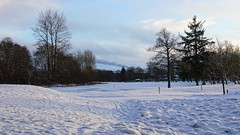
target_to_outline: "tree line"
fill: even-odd
[[[54,70],[49,71],[47,62],[44,56],[46,52],[42,50],[38,50],[34,52],[33,57],[27,48],[18,44],[13,42],[11,38],[7,37],[0,41],[0,83],[5,84],[34,84],[39,85],[62,84],[79,84],[88,83],[94,81],[96,77],[95,60],[95,56],[90,50],[86,50],[82,52],[78,51],[72,54],[68,53],[58,52],[57,55],[57,59]]]
[[[75,84],[88,83],[93,81],[96,77],[95,55],[89,50],[82,51],[78,51],[74,53],[67,53],[71,46],[70,41],[71,35],[66,24],[66,20],[63,14],[57,11],[50,9],[40,13],[36,22],[35,26],[32,30],[36,39],[36,44],[35,42],[36,49],[33,53],[33,55],[30,54],[29,50],[25,47],[13,42],[11,38],[7,37],[3,39],[0,43],[0,83],[29,84],[45,85],[54,84]]]
[[[203,25],[206,21],[198,21],[195,15],[192,20],[188,25],[189,31],[184,31],[185,35],[181,35],[177,36],[172,33],[165,28],[156,34],[156,44],[152,47],[147,50],[149,51],[156,52],[156,55],[148,61],[148,66],[152,71],[153,73],[162,71],[165,72],[168,82],[168,88],[172,87],[170,82],[176,78],[179,78],[184,81],[195,81],[197,86],[201,80],[204,84],[207,80],[213,84],[217,82],[221,82],[223,87],[223,94],[225,94],[225,84],[229,81],[234,81],[236,84],[239,80],[240,76],[240,51],[239,46],[233,44],[229,41],[219,41],[218,38],[215,42],[210,38],[204,37],[205,31]]]
[[[148,74],[145,70],[138,66],[136,67],[130,66],[132,67],[126,67],[128,68],[122,67],[121,70],[116,71],[106,70],[98,70],[97,72],[97,76],[96,80],[98,81],[105,82],[112,82],[110,81],[119,82],[126,82],[143,81],[150,81],[149,78]]]

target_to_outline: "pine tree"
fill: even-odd
[[[194,79],[195,79],[196,85],[199,85],[199,81],[204,67],[204,57],[203,55],[205,51],[206,53],[206,47],[209,45],[215,43],[209,40],[212,40],[205,37],[204,36],[205,31],[203,28],[203,23],[204,25],[205,21],[197,21],[196,16],[194,16],[191,23],[190,21],[188,27],[190,30],[190,32],[187,32],[185,29],[184,33],[187,35],[185,36],[180,35],[182,41],[180,44],[184,45],[182,50],[185,54],[186,61],[189,65],[190,64]]]

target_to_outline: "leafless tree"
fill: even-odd
[[[234,52],[234,48],[233,44],[232,44],[228,41],[221,42],[218,40],[217,39],[216,45],[214,49],[214,52],[210,54],[209,63],[208,62],[209,67],[209,69],[208,67],[209,72],[213,77],[218,78],[221,80],[223,90],[223,94],[225,94],[225,81],[227,81],[227,78],[230,77],[233,69],[233,64],[231,61],[231,57]]]
[[[92,51],[88,50],[83,51],[85,52],[78,51],[76,52],[74,58],[75,56],[75,58],[78,63],[79,67],[81,71],[81,72],[85,74],[87,80],[85,81],[91,81],[95,79],[96,77],[96,60],[95,56]]]
[[[88,79],[90,82],[94,80],[96,76],[96,67],[95,62],[96,64],[95,60],[96,62],[95,58],[96,59],[94,54],[89,50],[85,50],[83,54],[84,62],[84,70],[86,74]]]
[[[81,51],[79,51],[81,50],[77,51],[74,55],[75,60],[78,62],[79,68],[81,72],[83,72],[84,66],[84,57]]]
[[[68,29],[66,22],[65,16],[57,11],[53,11],[52,9],[49,9],[45,11],[40,13],[34,28],[32,28],[34,35],[35,36],[37,40],[36,44],[38,47],[36,53],[41,54],[42,59],[46,61],[42,61],[44,65],[44,66],[47,70],[48,71],[55,71],[57,64],[58,59],[57,55],[68,50],[70,46],[70,42],[69,41],[71,37],[71,35]]]
[[[177,44],[177,37],[176,39],[175,35],[168,31],[164,28],[161,31],[156,34],[156,43],[153,47],[148,49],[148,51],[156,52],[157,54],[153,59],[159,62],[159,61],[163,61],[160,63],[165,63],[165,64],[167,68],[168,88],[172,87],[171,86],[171,69],[172,65],[171,65],[173,61],[175,53],[175,47]],[[165,60],[166,62],[166,63],[164,62]]]
[[[90,68],[95,69],[95,60],[96,62],[95,58],[96,60],[95,56],[92,51],[88,50],[85,50],[83,54],[84,58],[84,66],[85,68],[92,67]]]

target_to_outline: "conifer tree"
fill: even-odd
[[[209,40],[212,40],[204,36],[205,30],[204,28],[203,30],[203,23],[204,25],[205,21],[197,21],[196,16],[194,16],[191,23],[190,21],[188,27],[190,30],[190,32],[187,32],[185,29],[184,34],[185,32],[186,36],[180,35],[180,36],[182,40],[181,44],[183,45],[183,49],[180,50],[185,53],[185,57],[186,63],[190,64],[194,79],[195,79],[196,85],[199,85],[199,81],[204,67],[204,52],[206,52],[206,47],[209,45],[215,43]]]

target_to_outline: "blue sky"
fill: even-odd
[[[50,8],[63,12],[66,17],[68,26],[72,34],[72,48],[71,52],[78,50],[84,50],[88,49],[92,50],[100,63],[105,63],[108,65],[98,64],[98,68],[103,68],[116,70],[121,69],[120,65],[146,67],[146,63],[154,54],[145,50],[155,44],[155,35],[161,28],[165,28],[176,34],[181,33],[181,35],[186,28],[187,31],[187,24],[195,14],[199,20],[206,20],[204,27],[206,30],[206,36],[214,39],[218,38],[221,40],[229,40],[236,44],[240,44],[240,25],[240,19],[237,14],[240,13],[240,1],[236,0],[169,0],[170,1],[162,0],[1,0],[0,5],[0,38],[8,36],[12,38],[16,42],[26,46],[31,50],[36,49],[33,45],[35,41],[31,28],[33,28],[39,12],[43,11]],[[110,64],[117,65],[118,67],[109,66]]]

